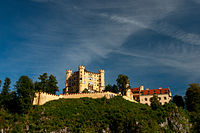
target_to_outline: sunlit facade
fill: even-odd
[[[72,70],[66,70],[66,87],[63,91],[63,93],[80,93],[86,89],[91,92],[102,92],[105,88],[104,70],[99,70],[98,73],[90,72],[85,69],[85,66],[79,66],[77,71],[73,73],[72,74]]]

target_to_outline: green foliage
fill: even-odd
[[[171,132],[176,131],[168,126],[164,127],[166,128],[160,126],[160,123],[164,123],[167,118],[171,117],[172,112],[176,110],[176,106],[172,104],[166,105],[156,110],[152,110],[149,106],[141,104],[132,103],[123,99],[122,97],[115,97],[109,100],[105,98],[99,99],[84,98],[78,99],[62,99],[49,102],[42,106],[34,106],[34,108],[29,114],[19,117],[17,122],[14,122],[16,126],[15,131],[18,127],[18,131],[19,133],[22,127],[25,132],[28,125],[29,129],[29,132],[49,132],[56,131],[58,132],[64,129],[70,132],[101,132],[105,131],[118,133],[119,132],[162,132],[167,131]],[[183,111],[177,111],[182,117],[188,117]],[[184,125],[184,122],[180,122],[177,116],[172,117],[180,123]],[[10,121],[8,121],[8,126]]]
[[[118,93],[119,92],[118,88],[114,83],[113,87],[111,84],[109,84],[105,87],[105,91],[113,92],[114,93]]]
[[[174,103],[179,107],[180,107],[184,108],[185,104],[183,100],[182,96],[176,95],[173,97],[173,103]]]
[[[59,91],[58,88],[57,83],[58,85],[58,83],[55,76],[52,75],[48,76],[47,73],[45,73],[39,76],[41,77],[37,78],[41,81],[40,82],[36,81],[35,84],[35,90],[37,91],[48,92],[46,93],[56,94],[57,91]]]
[[[193,124],[193,132],[200,132],[200,112],[199,114],[200,110],[200,88],[199,84],[195,83],[191,84],[188,85],[191,87],[187,88],[185,99],[186,105],[187,110],[191,112],[190,114],[191,120]]]
[[[112,91],[110,92],[117,93],[119,92],[118,86],[117,88],[117,85],[114,84],[112,87]]]
[[[186,106],[187,110],[191,112],[194,111],[194,112],[198,112],[200,109],[200,88],[199,84],[193,83],[195,84],[191,84],[188,86],[191,86],[187,89],[185,98]]]
[[[55,76],[51,75],[50,75],[47,81],[47,92],[46,90],[47,93],[56,94],[56,93],[58,90],[58,86],[57,85],[58,83]]]
[[[35,92],[34,89],[34,85],[31,79],[27,76],[21,76],[17,82],[16,83],[15,87],[17,94],[18,97],[17,100],[19,107],[19,112],[22,113],[27,113],[30,108],[31,108]]]
[[[8,78],[5,78],[5,80],[2,90],[1,94],[5,96],[9,94],[11,81],[10,78],[6,77]]]
[[[47,73],[42,73],[44,74],[40,75],[38,79],[40,80],[39,84],[40,85],[36,87],[40,87],[36,90],[41,89],[42,92],[46,92],[47,90],[47,83],[48,77]]]
[[[112,88],[112,86],[113,85],[109,84],[105,87],[105,91],[107,91],[111,92]]]
[[[155,110],[161,107],[161,103],[160,103],[157,95],[155,95],[150,99],[151,101],[151,107],[154,111]]]
[[[81,92],[84,93],[89,93],[88,89],[85,89]]]
[[[12,96],[10,94],[10,86],[11,82],[10,78],[6,77],[8,78],[5,78],[4,84],[0,95],[0,105],[6,109],[8,109],[10,107],[10,103]]]
[[[128,76],[120,74],[120,76],[119,74],[117,80],[116,78],[118,89],[119,87],[119,91],[120,91],[122,95],[126,95],[126,92],[129,87],[130,87],[129,84],[129,80]]]

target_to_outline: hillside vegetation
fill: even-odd
[[[122,97],[116,97],[109,100],[105,98],[99,99],[82,98],[80,99],[62,99],[54,101],[49,102],[42,106],[34,106],[28,114],[23,116],[11,116],[7,115],[8,113],[1,111],[2,119],[6,120],[7,127],[10,131],[23,132],[27,131],[32,132],[189,132],[189,119],[187,115],[183,109],[176,106],[173,103],[167,104],[153,111],[149,106],[141,104],[132,103],[123,99]]]

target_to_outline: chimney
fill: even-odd
[[[146,88],[146,90],[149,90],[149,88]]]
[[[159,89],[162,89],[162,87],[159,87]]]

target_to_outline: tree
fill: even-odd
[[[10,104],[11,97],[9,91],[10,93],[10,86],[11,82],[10,78],[6,77],[4,83],[1,93],[0,101],[1,105],[3,105],[4,108],[8,109]]]
[[[200,87],[198,83],[192,83],[194,84],[189,84],[189,88],[187,88],[186,92],[185,101],[187,110],[191,112],[190,115],[191,120],[193,123],[193,129],[194,131],[192,132],[200,132],[200,112],[199,114],[200,106]]]
[[[36,92],[40,92],[42,89],[41,90],[41,86],[40,82],[36,81],[34,84],[34,87]]]
[[[114,83],[113,87],[111,84],[109,84],[105,87],[105,91],[113,92],[114,93],[118,93],[119,92],[118,88]]]
[[[47,90],[47,83],[48,77],[47,73],[42,74],[44,75],[40,75],[40,77],[38,78],[40,81],[40,86],[37,87],[40,87],[36,89],[41,89],[41,91],[46,92]]]
[[[151,107],[154,111],[155,110],[161,106],[161,103],[160,103],[157,95],[152,95],[154,96],[150,99],[151,103]]]
[[[34,89],[34,85],[31,79],[27,76],[21,76],[17,82],[16,83],[15,87],[17,94],[17,98],[18,96],[17,100],[19,108],[19,113],[27,113],[30,108],[32,107],[32,103],[34,98],[35,91]]]
[[[85,88],[82,92],[83,93],[89,93],[88,89]]]
[[[200,109],[200,88],[199,84],[195,83],[191,84],[188,85],[191,87],[187,88],[185,99],[186,107],[188,111],[193,112],[191,111],[198,112]]]
[[[182,96],[176,95],[173,97],[173,103],[174,103],[179,107],[180,107],[184,108],[185,104],[183,100]]]
[[[118,86],[114,84],[112,87],[112,92],[114,93],[118,93],[119,91],[118,87],[116,87]]]
[[[58,89],[57,83],[58,85],[58,83],[55,76],[51,75],[50,75],[47,81],[47,88],[46,86],[47,90],[46,91],[47,93],[56,94],[56,91],[60,91]]]
[[[112,88],[112,86],[113,85],[109,84],[105,87],[105,91],[107,91],[111,92]]]
[[[5,80],[2,90],[1,94],[4,95],[8,95],[9,94],[11,81],[10,78],[6,77],[8,78],[5,78]]]
[[[57,83],[58,85],[58,83],[55,76],[52,75],[48,76],[47,73],[45,73],[39,76],[41,77],[37,78],[41,81],[39,83],[37,80],[34,84],[35,86],[35,90],[39,92],[40,92],[40,91],[49,93],[54,94],[56,94],[56,91],[60,91],[58,89]]]
[[[129,80],[128,76],[120,74],[117,79],[116,82],[117,80],[117,85],[119,89],[119,91],[120,91],[122,95],[126,95],[126,92],[128,88],[130,88],[129,84]]]

